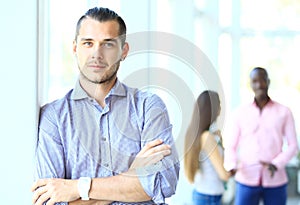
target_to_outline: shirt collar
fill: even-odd
[[[79,78],[76,82],[75,86],[71,95],[71,99],[73,100],[77,100],[81,99],[88,98],[90,97],[82,87],[80,84]],[[125,85],[123,84],[117,79],[115,84],[112,88],[107,96],[113,95],[118,96],[126,96],[126,94]]]
[[[123,84],[117,79],[115,84],[112,88],[108,95],[109,97],[109,95],[122,96],[126,96],[126,94],[125,85]]]
[[[76,82],[75,86],[71,95],[71,99],[73,100],[77,100],[86,98],[90,97],[88,95],[81,86],[80,83],[79,78]]]
[[[269,100],[265,106],[265,107],[270,106],[275,102],[270,98],[269,99]],[[258,107],[256,103],[255,99],[253,99],[252,106],[257,107]]]

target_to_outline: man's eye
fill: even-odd
[[[114,47],[114,43],[108,42],[107,42],[102,45],[106,48],[110,48]]]
[[[92,42],[84,42],[83,44],[84,46],[88,46],[88,47],[92,46]]]

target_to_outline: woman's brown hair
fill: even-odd
[[[199,168],[199,154],[201,146],[201,136],[203,132],[208,131],[211,124],[215,121],[219,114],[220,110],[220,102],[218,93],[212,91],[206,90],[200,94],[194,106],[193,114],[188,128],[185,136],[185,140],[184,153],[185,153],[184,160],[184,169],[188,180],[193,183],[194,179],[196,173]]]

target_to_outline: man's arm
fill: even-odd
[[[51,105],[48,105],[42,109],[39,122],[39,128],[37,141],[35,153],[35,164],[36,162],[35,171],[35,180],[42,179],[62,178],[61,179],[65,178],[65,159],[63,147],[57,127],[55,124],[55,113]],[[39,199],[38,203],[41,204],[45,202],[50,198],[48,193],[44,191],[43,197]],[[90,201],[86,202],[84,201],[78,200],[71,203],[70,204],[95,204],[96,201]],[[97,204],[101,205],[110,204],[105,201],[97,201]],[[57,201],[56,205],[66,205],[68,202],[59,202]],[[33,196],[33,202],[35,203],[37,199],[35,199],[35,193]],[[38,187],[35,187],[33,191],[38,190]],[[66,187],[64,183],[61,187]],[[66,180],[65,182],[70,182],[70,180]],[[39,192],[43,190],[42,186]],[[46,205],[50,204],[52,202],[48,203],[47,201]]]
[[[58,129],[54,122],[56,120],[53,114],[52,107],[46,105],[41,111],[39,123],[37,141],[35,153],[35,179],[42,178],[65,178],[65,161],[64,148],[63,148]]]
[[[41,109],[39,123],[37,141],[35,153],[35,168],[34,179],[37,180],[41,178],[65,178],[65,167],[63,147],[59,137],[59,133],[57,127],[54,122],[55,122],[55,118],[53,114],[54,113],[52,107],[47,105]],[[67,205],[63,202],[55,204],[58,205]],[[48,198],[43,201],[46,202]]]
[[[286,150],[283,151],[273,159],[271,163],[276,166],[277,169],[281,169],[285,167],[285,166],[292,157],[296,155],[299,149],[296,135],[295,125],[293,116],[290,110],[288,109],[287,109],[283,127],[283,134],[285,137],[287,141],[288,146]]]
[[[91,200],[85,201],[81,200],[78,200],[70,202],[67,204],[72,205],[108,205],[112,203],[112,201],[108,201],[96,200]]]
[[[166,106],[160,98],[156,95],[152,95],[145,100],[144,105],[144,124],[141,135],[141,140],[142,146],[148,142],[154,139],[161,139],[167,144],[171,146],[172,153],[164,158],[158,163],[151,167],[136,169],[136,171],[138,174],[140,182],[145,191],[151,198],[154,204],[161,204],[165,202],[165,198],[172,196],[175,192],[178,180],[180,167],[179,163],[178,154],[176,148],[174,139],[172,133],[172,126],[170,122]]]
[[[99,200],[101,201],[93,201],[97,204],[106,204],[112,201],[137,202],[150,200],[150,197],[145,192],[139,181],[134,169],[148,166],[158,162],[166,156],[170,154],[170,146],[163,144],[163,140],[156,140],[149,143],[142,149],[133,162],[128,172],[116,176],[103,178],[93,178],[91,188],[89,194],[90,198]],[[79,195],[77,188],[78,180],[70,180],[54,178],[55,179],[44,179],[38,180],[33,186],[31,190],[35,192],[33,198],[33,204],[40,205],[45,201],[50,198],[46,205],[52,205],[60,201],[72,202],[69,204],[80,204]],[[92,202],[83,202],[89,204]]]
[[[151,165],[157,163],[167,156],[171,153],[171,148],[169,145],[163,144],[163,141],[159,139],[153,141],[146,144],[136,157],[128,171],[119,175],[111,177],[101,178],[96,178],[92,180],[91,190],[89,194],[91,198],[105,200],[110,200],[126,202],[137,202],[148,201],[152,199],[145,191],[143,187],[140,182],[138,174],[136,171],[138,169],[142,169],[146,167],[152,167]]]
[[[113,202],[110,201],[106,201],[94,200],[82,201],[84,200],[77,200],[75,201],[69,202],[69,205],[107,205]]]

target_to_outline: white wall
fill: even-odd
[[[37,0],[18,1],[18,0],[0,1],[0,12],[1,16],[0,35],[1,42],[0,51],[0,92],[1,96],[0,109],[0,160],[1,164],[0,175],[0,194],[1,204],[31,204],[31,196],[30,187],[33,179],[32,174],[32,170],[34,147],[34,141],[36,129],[36,104],[36,93],[37,49]]]

